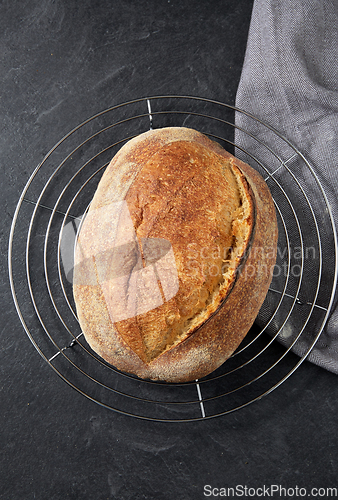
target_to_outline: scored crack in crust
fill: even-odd
[[[198,132],[190,129],[175,127],[149,131],[128,142],[114,157],[101,180],[82,228],[75,253],[74,294],[79,320],[86,339],[95,352],[119,369],[146,378],[174,381],[185,381],[204,376],[214,370],[228,358],[244,337],[254,320],[263,301],[271,279],[269,272],[246,276],[243,270],[246,266],[258,268],[261,263],[267,271],[274,265],[277,236],[276,216],[268,188],[257,172],[228,153],[219,145]],[[273,250],[260,261],[248,250],[259,247]]]
[[[179,287],[177,294],[162,305],[146,313],[115,323],[115,327],[128,344],[144,362],[148,363],[178,343],[183,341],[213,313],[227,294],[235,278],[235,272],[250,237],[252,216],[252,201],[243,177],[230,160],[223,159],[202,145],[189,141],[177,141],[160,148],[140,170],[125,197],[139,242],[145,241],[144,247],[151,238],[165,238],[172,244],[178,273]],[[145,267],[147,260],[143,257]]]

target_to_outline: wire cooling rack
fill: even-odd
[[[158,96],[133,100],[107,109],[86,120],[68,133],[51,149],[29,178],[17,204],[10,233],[9,248],[9,276],[15,306],[25,331],[39,354],[66,383],[86,397],[104,407],[137,418],[170,422],[197,421],[227,414],[244,407],[270,393],[288,378],[320,343],[320,337],[332,305],[337,279],[337,239],[329,205],[323,189],[311,166],[302,153],[271,127],[235,107],[211,100],[188,96]],[[72,261],[63,257],[64,246],[73,245],[82,216],[86,212],[105,167],[123,144],[133,137],[149,129],[167,126],[184,126],[196,129],[217,141],[226,149],[248,162],[262,174],[270,189],[275,203],[279,229],[278,255],[273,278],[268,294],[254,325],[239,348],[225,364],[206,378],[189,383],[173,384],[147,381],[119,372],[96,355],[86,343],[77,320],[71,281]],[[253,123],[249,131],[234,124],[235,112]],[[249,137],[252,145],[249,152],[241,146],[243,137]]]

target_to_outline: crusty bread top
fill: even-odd
[[[105,173],[93,200],[90,212],[103,214],[113,202],[123,201],[128,206],[127,215],[120,209],[115,222],[114,247],[129,238],[129,245],[118,258],[107,251],[113,246],[108,237],[111,218],[106,215],[95,221],[89,217],[82,228],[78,247],[85,248],[91,263],[91,270],[79,267],[75,284],[83,283],[83,273],[96,274],[92,285],[101,287],[105,303],[110,315],[111,327],[143,362],[148,364],[186,339],[215,312],[230,291],[236,279],[236,271],[247,249],[254,226],[254,204],[247,181],[230,156],[222,156],[218,145],[195,131],[183,128],[168,128],[142,134],[122,148],[112,161]],[[131,296],[140,302],[147,288],[155,286],[152,279],[139,281],[132,278],[136,270],[154,269],[162,304],[141,314],[129,315],[124,319],[118,312],[130,307]],[[166,255],[161,255],[162,268],[157,264],[158,246],[152,249],[152,242],[169,242]],[[176,279],[177,287],[167,300],[167,291]],[[127,225],[129,215],[132,222],[133,230]],[[116,287],[122,287],[123,293],[118,295]],[[121,162],[129,168],[119,168]],[[117,265],[124,268],[115,270]],[[174,257],[174,269],[171,251]]]

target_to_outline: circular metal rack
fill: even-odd
[[[32,173],[18,201],[11,229],[9,245],[9,274],[14,302],[23,327],[37,351],[55,372],[70,386],[91,400],[107,408],[130,416],[157,421],[196,421],[226,414],[244,407],[270,393],[289,377],[309,355],[315,346],[320,349],[320,337],[332,306],[337,278],[337,240],[332,217],[325,193],[310,164],[298,149],[271,127],[242,110],[216,101],[188,96],[157,96],[138,99],[109,108],[88,119],[72,130],[53,147]],[[238,349],[224,365],[206,378],[189,383],[171,384],[142,380],[118,371],[96,355],[87,344],[77,321],[71,282],[72,259],[69,250],[74,243],[81,218],[87,209],[103,172],[112,157],[127,140],[149,129],[166,126],[185,126],[199,130],[257,169],[267,182],[275,203],[279,229],[278,255],[269,292],[254,325]]]

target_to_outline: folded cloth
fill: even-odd
[[[255,0],[252,15],[244,64],[236,98],[236,107],[246,111],[273,127],[308,159],[326,194],[336,229],[338,228],[338,10],[338,0]],[[281,141],[270,129],[262,127],[248,115],[237,112],[235,139],[237,156],[250,163],[246,150],[262,159],[255,136],[280,154],[281,158],[294,158],[286,141]],[[338,374],[338,310],[336,297],[324,329],[308,359],[312,362]],[[304,342],[294,345],[294,351],[301,356],[307,350]],[[328,265],[324,259],[323,268]],[[278,337],[283,342],[283,334]]]

